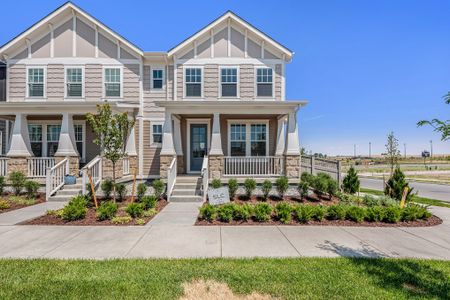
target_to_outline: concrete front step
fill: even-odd
[[[176,183],[197,183],[200,179],[200,177],[196,176],[177,176],[176,181]]]
[[[59,191],[58,190],[57,195],[66,195],[70,196],[70,195],[74,196],[82,193],[82,190],[80,189],[63,189]]]
[[[186,189],[176,188],[172,191],[172,195],[175,196],[184,196],[182,195],[189,196],[198,195],[197,190],[195,189]]]
[[[57,195],[59,194],[52,196],[48,199],[48,201],[55,202],[67,202],[71,200],[75,195]]]
[[[201,196],[186,196],[172,195],[170,198],[170,202],[202,202],[203,200]]]
[[[194,189],[194,190],[200,187],[200,185],[196,183],[177,183],[174,185],[174,189]]]

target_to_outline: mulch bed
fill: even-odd
[[[134,218],[130,222],[123,224],[115,224],[111,222],[111,220],[98,221],[96,217],[96,212],[95,207],[88,207],[87,213],[85,218],[80,220],[72,221],[66,221],[59,217],[54,215],[46,215],[21,223],[21,225],[58,225],[81,226],[143,226],[156,216],[156,214],[152,216],[148,217]],[[125,210],[126,206],[131,202],[129,198],[122,202],[117,202],[119,206],[116,217],[128,216]],[[157,202],[156,207],[157,214],[169,203],[166,200],[162,199]],[[143,219],[145,222],[145,224],[139,225],[135,224],[137,219]],[[102,202],[99,200],[99,204]]]
[[[22,208],[27,207],[45,202],[45,194],[42,193],[38,194],[37,198],[33,199],[36,201],[35,203],[30,205],[20,204],[10,201],[9,202],[8,200],[9,196],[13,196],[15,195],[11,193],[1,196],[0,195],[0,199],[8,201],[8,203],[10,204],[10,208],[6,209],[0,209],[0,214],[3,213],[15,210]]]
[[[234,197],[231,201],[233,203],[240,204],[244,204],[246,203],[251,204],[255,204],[263,202],[267,203],[271,205],[275,205],[281,202],[286,202],[290,204],[301,204],[320,205],[327,206],[341,203],[340,202],[340,199],[334,196],[330,197],[326,196],[321,197],[314,193],[315,194],[308,195],[305,199],[298,196],[286,196],[282,199],[276,196],[270,196],[266,201],[260,196],[253,196],[249,199],[244,196],[238,196]]]

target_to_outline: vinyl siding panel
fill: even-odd
[[[251,64],[245,64],[240,65],[240,98],[243,100],[249,100],[254,99],[255,95],[255,83],[254,66]]]
[[[217,100],[218,96],[219,83],[219,79],[218,75],[219,71],[219,66],[215,64],[208,64],[210,65],[205,65],[204,70],[204,76],[203,80],[204,84],[203,88],[204,98],[207,100]]]
[[[140,101],[139,100],[140,93],[139,90],[139,64],[128,64],[124,66],[123,71],[123,96],[124,100]]]
[[[161,100],[166,100],[166,91],[167,85],[166,83],[162,90],[151,89],[151,77],[152,67],[147,65],[144,68],[143,87],[144,95],[144,116],[147,117],[160,118],[164,118],[164,108],[158,107],[154,104],[154,101]]]
[[[57,64],[52,64],[47,66],[47,91],[46,89],[47,95],[47,101],[62,101],[64,98],[64,89],[65,91],[64,84],[64,66]]]
[[[13,65],[10,65],[8,72],[9,88],[9,101],[23,101],[26,96],[26,69],[25,65],[21,64],[17,64]]]
[[[150,121],[145,120],[143,126],[144,127],[143,134],[143,172],[144,176],[159,176],[160,160],[160,155],[161,147],[155,147],[150,145]],[[136,130],[137,135],[139,129],[137,125]]]
[[[178,64],[177,67],[177,87],[176,85],[177,91],[177,100],[181,100],[183,97],[183,76],[184,76],[183,72],[183,68],[181,64]]]
[[[276,66],[275,64],[275,68],[274,89],[274,95],[276,100],[281,100],[282,90],[282,66],[281,64],[277,64]]]
[[[103,98],[103,73],[102,75],[103,70],[102,65],[96,64],[87,64],[85,67],[85,97],[86,101],[97,101]]]

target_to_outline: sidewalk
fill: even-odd
[[[62,208],[66,203],[64,202],[46,202],[42,203],[15,210],[0,214],[0,225],[14,225],[23,222],[27,220],[33,219],[46,214],[46,210],[53,210]]]

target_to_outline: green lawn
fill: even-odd
[[[263,259],[241,260],[214,259],[182,260],[118,260],[100,261],[78,260],[0,260],[0,299],[175,299],[183,294],[182,283],[198,279],[209,279],[228,284],[234,293],[249,294],[253,291],[285,299],[400,299],[421,298],[450,299],[450,262],[431,260],[396,259],[302,258],[300,259]]]
[[[437,206],[450,208],[450,203],[448,202],[443,201],[439,200],[426,198],[417,196],[413,196],[413,202],[419,203],[427,205],[432,205]],[[360,191],[361,192],[369,194],[377,195],[381,195],[385,194],[381,191],[371,189],[361,188]]]

